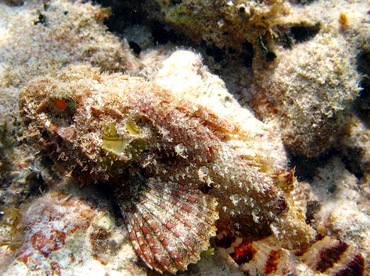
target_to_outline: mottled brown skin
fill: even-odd
[[[142,79],[129,77],[118,74],[102,75],[95,69],[88,66],[76,66],[69,68],[56,77],[41,77],[30,82],[20,95],[21,117],[29,129],[28,134],[58,163],[62,165],[84,184],[100,182],[111,186],[126,219],[135,249],[148,265],[160,271],[167,270],[174,273],[179,269],[185,269],[188,263],[198,260],[200,252],[208,247],[210,237],[215,234],[215,223],[218,231],[258,239],[271,234],[271,224],[281,232],[293,230],[297,232],[291,242],[295,246],[310,240],[313,230],[304,223],[304,214],[293,216],[294,222],[280,223],[295,210],[290,196],[295,184],[280,177],[267,161],[260,158],[259,153],[253,151],[253,144],[247,130],[237,123],[227,120],[195,102],[189,102]],[[152,252],[164,250],[159,248],[169,241],[159,237],[162,229],[180,240],[185,236],[189,244],[196,244],[198,238],[201,246],[190,253],[173,253],[180,249],[167,249],[169,257],[154,259]],[[150,206],[152,200],[168,192],[170,201],[178,205],[174,220],[166,213],[164,200]],[[172,229],[176,223],[197,230],[201,234],[189,237]],[[146,204],[150,205],[148,210],[160,218],[155,224],[140,210]],[[188,214],[200,221],[190,226],[185,223]],[[153,245],[151,240],[159,238],[158,245]],[[140,217],[148,223],[145,228]],[[197,194],[197,199],[192,198],[191,193]],[[189,258],[181,254],[195,255]],[[148,226],[154,234],[148,233]],[[159,223],[163,216],[165,222]],[[139,220],[133,219],[138,214]],[[288,232],[287,239],[292,239]]]

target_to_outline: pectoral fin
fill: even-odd
[[[215,222],[218,218],[218,213],[216,209],[217,203],[215,199],[209,195],[205,195],[200,191],[177,183],[169,182],[163,182],[158,179],[151,178],[147,184],[147,189],[142,191],[137,201],[131,204],[129,210],[123,210],[125,220],[134,249],[149,267],[154,269],[160,272],[167,271],[174,273],[179,270],[185,270],[189,264],[197,262],[200,258],[200,254],[210,246],[209,239],[216,234]]]

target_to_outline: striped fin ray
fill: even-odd
[[[362,254],[354,247],[346,243],[327,236],[317,240],[311,244],[298,251],[291,251],[280,247],[278,242],[273,235],[261,240],[253,241],[247,239],[226,237],[220,233],[216,239],[216,244],[218,244],[226,250],[234,261],[240,266],[240,269],[249,275],[296,275],[314,275],[353,276],[361,276],[365,275],[366,267],[365,260]],[[225,240],[234,241],[225,244]]]

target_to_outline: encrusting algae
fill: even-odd
[[[161,272],[167,271],[174,273],[199,260],[201,252],[209,248],[211,238],[219,232],[218,238],[222,236],[240,237],[250,242],[264,239],[285,252],[284,258],[291,258],[289,251],[295,252],[316,242],[316,231],[305,222],[306,207],[302,189],[291,171],[277,170],[260,150],[257,139],[251,137],[248,130],[239,123],[225,118],[197,102],[185,99],[141,78],[127,76],[120,74],[100,74],[99,69],[86,65],[76,65],[69,67],[56,76],[39,77],[29,82],[20,95],[21,118],[28,127],[26,136],[31,138],[57,163],[63,166],[78,180],[84,184],[100,183],[110,188],[121,210],[135,251],[149,267]]]

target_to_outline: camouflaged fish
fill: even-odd
[[[258,141],[240,124],[216,114],[206,107],[165,90],[143,79],[117,74],[100,74],[99,69],[84,65],[70,66],[57,76],[40,77],[29,82],[20,95],[21,117],[27,127],[27,136],[32,137],[53,160],[71,172],[74,177],[84,184],[100,183],[107,186],[114,195],[123,215],[134,249],[149,267],[161,272],[167,271],[175,273],[200,259],[200,254],[210,246],[210,238],[215,236],[217,232],[232,236],[240,236],[251,241],[273,236],[277,248],[296,249],[313,241],[316,232],[305,222],[305,205],[298,200],[300,193],[296,180],[292,172],[278,171],[257,150]]]

